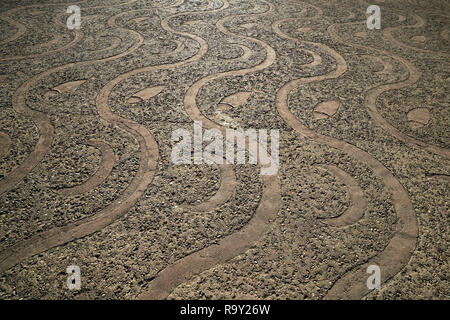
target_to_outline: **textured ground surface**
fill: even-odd
[[[444,0],[305,1],[221,0],[149,0],[67,1],[5,0],[0,5],[0,299],[218,298],[311,299],[335,298],[402,299],[449,298],[449,202],[450,150],[449,61],[450,3]],[[171,131],[181,128],[192,130],[194,120],[202,120],[204,127],[280,129],[280,171],[274,176],[260,176],[258,165],[174,165],[171,161]],[[381,30],[367,30],[365,9],[373,3],[381,6]],[[380,266],[382,278],[381,290],[368,291],[366,267],[372,264]],[[81,267],[81,291],[68,291],[66,269],[70,264]],[[66,7],[75,4],[81,7],[82,29],[68,30]]]

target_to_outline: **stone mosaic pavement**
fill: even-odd
[[[0,299],[368,299],[448,299],[450,293],[448,256],[450,149],[449,62],[450,2],[443,0],[304,1],[286,0],[147,0],[69,1],[3,0],[0,6]],[[246,164],[202,165],[175,165],[171,160],[172,132],[180,128],[192,130],[194,121],[202,121],[203,128],[237,128],[280,129],[279,172],[262,177],[259,165]],[[81,290],[68,290],[66,267],[77,264],[81,271]],[[368,30],[366,8],[374,4],[381,7],[381,29]],[[378,265],[381,272],[381,289],[367,289],[367,266]],[[66,24],[70,4],[81,7],[81,28],[70,30]]]

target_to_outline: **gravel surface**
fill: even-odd
[[[82,29],[69,30],[66,25],[68,0],[3,0],[0,9],[0,299],[128,299],[143,298],[202,299],[449,299],[450,293],[448,257],[449,228],[450,124],[449,2],[434,0],[365,1],[223,0],[97,0],[80,2]],[[261,164],[174,164],[171,159],[174,131],[182,128],[193,134],[193,122],[202,120],[204,128],[279,129],[279,171],[271,176],[260,176]],[[381,6],[381,31],[366,28],[366,8],[373,3]],[[66,268],[72,264],[81,267],[81,290],[68,290]],[[368,290],[366,266],[374,264],[381,268],[381,289]]]

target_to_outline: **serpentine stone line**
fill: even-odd
[[[157,168],[159,153],[157,143],[147,128],[131,120],[119,117],[111,112],[108,105],[108,99],[111,92],[117,84],[133,75],[155,70],[175,68],[181,65],[200,59],[207,52],[207,47],[201,46],[206,43],[203,39],[200,43],[201,47],[195,56],[177,63],[139,68],[118,76],[105,85],[99,92],[96,99],[97,111],[100,117],[112,124],[117,125],[133,135],[138,140],[141,155],[138,171],[121,196],[94,215],[62,227],[56,227],[13,245],[0,253],[0,274],[23,260],[52,248],[86,236],[100,230],[110,224],[129,210],[143,194],[148,186],[152,181]],[[143,43],[143,36],[133,30],[132,34],[139,35],[139,42],[125,52],[114,57],[121,57],[137,49]],[[132,31],[118,27],[115,23],[117,17],[128,12],[123,12],[109,19],[109,25],[126,31]],[[163,27],[169,19],[181,14],[177,14],[166,18],[162,23]],[[184,33],[195,40],[200,37]],[[217,11],[225,7],[221,7],[210,11]],[[70,64],[62,67],[73,66],[78,64]],[[114,58],[110,57],[101,61]],[[185,14],[191,14],[191,12],[186,12]]]
[[[395,229],[395,234],[385,249],[372,258],[368,263],[356,267],[350,270],[345,274],[334,284],[325,297],[325,299],[336,299],[340,298],[351,299],[359,299],[365,296],[369,291],[366,285],[367,276],[366,271],[368,265],[375,264],[379,266],[382,271],[383,283],[397,274],[409,260],[414,250],[418,233],[418,227],[412,204],[405,189],[386,167],[368,153],[349,143],[315,132],[304,125],[291,113],[288,107],[288,96],[293,89],[304,84],[331,79],[336,79],[345,73],[347,69],[346,61],[334,50],[320,43],[306,42],[326,52],[336,60],[337,68],[329,74],[292,80],[279,89],[276,95],[276,106],[280,115],[290,127],[306,138],[321,144],[325,144],[346,153],[356,160],[368,166],[378,178],[382,180],[388,191],[392,194],[394,207],[398,218]],[[278,34],[283,33],[279,28],[280,23],[273,23],[274,31]],[[297,20],[297,18],[282,19],[281,21],[292,20]]]
[[[400,30],[406,28],[419,28],[425,26],[425,20],[421,18],[421,17],[417,15],[413,15],[417,22],[413,25],[393,27],[389,27],[383,30],[383,36],[388,39],[392,42],[399,46],[420,52],[438,55],[445,57],[450,57],[450,55],[445,53],[429,50],[423,49],[408,45],[403,42],[398,40],[392,35],[392,31],[396,30]],[[395,15],[399,16],[398,22],[402,22],[406,20],[406,17],[400,14],[402,12],[395,9],[390,8],[388,10],[400,12]],[[361,5],[367,8],[367,7],[372,4],[364,0],[359,0]],[[449,64],[448,60],[443,60],[442,63]],[[426,10],[425,12],[433,12],[433,10]],[[440,12],[437,13],[440,15],[445,16]],[[434,59],[431,57],[426,57],[429,59]]]
[[[82,40],[84,35],[80,30],[73,30],[75,34],[74,39],[67,44],[59,48],[40,53],[36,53],[24,56],[20,56],[0,57],[0,61],[9,61],[27,59],[45,56],[54,53],[63,51],[72,47]],[[66,28],[66,24],[61,22],[60,19],[62,16],[66,15],[66,11],[55,16],[53,20],[55,24]],[[54,42],[58,41],[58,36],[61,40],[61,35],[57,35],[57,37],[44,44],[39,44],[36,46],[43,46],[48,45]]]
[[[237,183],[235,174],[231,165],[229,164],[225,164],[223,165],[219,165],[221,181],[220,182],[220,186],[215,195],[206,201],[201,203],[195,204],[190,204],[180,205],[179,207],[183,209],[195,212],[207,212],[213,210],[220,205],[228,201],[232,196],[235,190]]]
[[[138,299],[164,299],[179,285],[196,275],[218,264],[225,263],[233,258],[249,249],[252,244],[264,235],[271,221],[280,209],[281,197],[279,177],[278,173],[272,176],[261,176],[263,188],[261,199],[254,215],[246,226],[240,230],[222,239],[219,243],[210,246],[187,256],[170,265],[158,273],[155,279],[151,281],[148,288],[138,296]],[[185,94],[184,105],[186,111],[193,121],[202,121],[203,126],[209,128],[215,128],[225,134],[226,128],[210,120],[201,113],[196,104],[196,97],[201,87],[210,81],[221,78],[246,74],[262,70],[273,64],[276,58],[275,50],[264,42],[250,37],[234,34],[225,29],[223,24],[235,17],[249,15],[233,15],[219,20],[216,25],[221,32],[228,35],[235,36],[257,43],[265,49],[267,53],[266,58],[263,62],[255,67],[213,74],[199,80],[190,87]],[[273,7],[270,3],[268,12],[254,15],[268,14],[273,11]]]
[[[50,40],[46,42],[36,44],[31,46],[32,49],[34,50],[38,49],[52,46],[56,44],[61,41],[62,41],[63,37],[59,34],[55,33],[51,33],[53,34],[53,38]]]
[[[409,45],[395,38],[391,33],[395,30],[400,30],[406,28],[418,28],[422,27],[426,24],[425,23],[424,19],[417,15],[413,15],[414,17],[417,21],[414,25],[406,26],[390,27],[383,30],[383,36],[392,42],[399,46],[413,50],[425,53],[439,55],[443,57],[448,58],[450,57],[450,54],[449,54],[442,52],[435,51],[423,49],[412,46]]]
[[[56,49],[51,50],[44,52],[36,53],[24,56],[16,56],[0,57],[0,62],[3,61],[12,61],[17,60],[28,59],[45,56],[51,54],[63,51],[72,47],[82,40],[83,36],[83,33],[78,30],[74,30],[75,34],[74,39],[67,44],[63,46]],[[56,39],[54,39],[49,42],[50,43]],[[44,44],[39,44],[42,45]]]
[[[252,54],[252,50],[246,46],[240,44],[234,43],[230,43],[230,45],[233,45],[238,47],[242,49],[243,50],[243,54],[241,56],[234,58],[226,59],[230,61],[235,61],[248,60],[248,59]]]
[[[216,79],[235,76],[241,76],[250,73],[260,71],[272,65],[276,58],[276,54],[274,49],[261,40],[242,35],[237,35],[230,32],[222,25],[235,17],[246,17],[249,15],[233,15],[221,19],[216,23],[216,27],[223,33],[230,36],[235,36],[253,42],[266,49],[267,54],[265,60],[260,64],[254,67],[231,71],[224,72],[207,76],[199,80],[189,87],[185,95],[184,102],[184,106],[185,110],[191,119],[199,121],[202,121],[203,127],[210,128],[215,128],[220,130],[222,134],[226,134],[226,129],[225,128],[202,115],[196,104],[196,97],[201,88],[209,82]],[[269,13],[274,8],[270,5]]]
[[[365,98],[365,104],[372,119],[384,130],[405,143],[414,145],[445,158],[450,159],[450,150],[445,148],[429,144],[411,137],[394,127],[385,119],[381,115],[377,110],[376,103],[377,98],[383,93],[392,90],[401,89],[416,83],[420,77],[420,72],[411,62],[385,50],[375,48],[352,43],[352,45],[365,50],[370,49],[377,52],[381,55],[388,56],[406,66],[409,72],[409,75],[407,79],[396,83],[383,84],[369,90]],[[329,26],[328,31],[332,37],[345,44],[345,42],[338,34],[335,29],[336,29],[337,24]],[[338,25],[358,25],[364,22],[350,22],[348,23],[342,23]]]
[[[18,30],[14,35],[7,39],[2,41],[0,41],[0,45],[4,45],[5,44],[13,41],[19,38],[26,32],[26,28],[23,24],[19,23],[12,19],[6,16],[6,12],[5,14],[4,12],[0,18],[3,20],[16,27]]]
[[[190,279],[194,276],[219,264],[223,264],[248,250],[252,244],[264,235],[270,223],[274,218],[280,207],[281,200],[279,179],[278,174],[274,176],[262,176],[263,190],[260,203],[254,215],[247,225],[238,231],[222,239],[218,244],[214,244],[206,248],[189,255],[162,270],[150,284],[146,291],[139,295],[137,299],[165,299],[171,292],[175,288],[182,283]]]
[[[281,33],[280,25],[284,22],[291,19],[282,19],[284,20],[275,21],[272,25],[272,30],[281,38],[297,42],[299,42],[299,39],[290,36],[282,32]],[[312,56],[313,60],[312,62],[301,65],[304,67],[313,67],[321,64],[322,60],[321,56],[314,51],[302,48],[302,52],[303,51]],[[316,9],[317,13],[312,17],[300,18],[291,18],[294,19],[311,20],[320,18],[323,14],[322,9],[313,5],[309,4],[308,5]],[[301,43],[313,45],[314,47],[315,43],[302,40]],[[300,12],[303,13],[307,11],[307,9],[304,9]]]
[[[54,247],[88,235],[101,229],[112,222],[123,213],[123,210],[128,210],[137,199],[133,199],[134,194],[131,190],[134,188],[142,190],[142,186],[133,181],[128,187],[122,196],[127,200],[124,201],[118,200],[92,216],[68,225],[61,227],[53,228],[47,231],[20,242],[0,252],[0,274],[25,259]],[[17,168],[7,177],[2,180],[4,183],[0,185],[0,193],[4,192],[12,188],[39,162],[49,149],[53,138],[53,129],[47,117],[42,113],[27,108],[24,101],[24,94],[32,84],[54,72],[62,70],[67,68],[112,60],[116,58],[124,56],[136,50],[143,43],[143,38],[135,31],[128,30],[133,34],[139,36],[137,43],[125,52],[115,56],[98,60],[85,61],[77,63],[73,63],[51,69],[36,76],[29,80],[23,85],[19,89],[13,97],[13,105],[16,111],[26,115],[30,115],[39,128],[40,133],[40,137],[35,149],[21,165]],[[150,173],[141,174],[143,179],[150,182],[154,171]],[[118,15],[111,18],[109,22],[112,27],[117,27],[114,22]],[[138,139],[140,145],[144,144],[143,139]],[[149,157],[149,163],[154,159]]]
[[[25,96],[29,89],[39,81],[53,73],[71,68],[109,61],[123,57],[133,52],[143,44],[144,38],[138,32],[128,29],[118,27],[115,22],[116,18],[126,13],[121,13],[110,18],[107,23],[112,27],[120,29],[131,34],[136,41],[130,48],[120,54],[105,58],[71,63],[53,68],[45,71],[29,79],[25,82],[17,89],[12,98],[12,103],[14,110],[18,113],[31,118],[39,130],[39,139],[34,149],[23,162],[0,181],[0,194],[8,191],[14,188],[43,158],[50,148],[54,135],[53,127],[48,117],[44,113],[28,108],[25,101]]]
[[[8,134],[4,133],[5,132],[0,132],[0,158],[8,154],[11,144],[11,140]]]
[[[335,166],[331,165],[322,165],[322,167],[331,172],[347,186],[350,199],[350,205],[348,209],[341,215],[337,217],[322,219],[322,221],[329,225],[336,227],[344,227],[353,224],[357,222],[361,219],[365,211],[367,204],[363,191],[355,179],[346,172],[339,168]]]
[[[301,66],[308,67],[313,67],[321,64],[322,63],[322,59],[320,55],[315,52],[314,51],[302,48],[302,50],[312,56],[313,60],[312,62],[303,65]],[[291,37],[285,34],[280,31],[280,26],[282,22],[287,21],[285,20],[281,20],[277,21],[272,24],[272,28],[276,34],[282,38],[295,41],[299,41],[297,38]],[[314,45],[315,43],[304,41],[301,42],[303,43],[312,44]]]
[[[97,171],[86,181],[80,185],[75,186],[73,187],[56,190],[56,192],[62,195],[69,196],[84,193],[89,191],[95,188],[103,182],[109,175],[114,165],[115,161],[115,155],[113,149],[109,145],[102,141],[90,140],[85,144],[98,148],[101,152],[102,156],[102,160]]]
[[[184,50],[185,48],[184,44],[181,41],[177,40],[173,39],[175,40],[170,40],[174,42],[175,42],[177,46],[176,47],[174,50],[166,53],[153,53],[153,54],[161,56],[167,56],[174,55]]]
[[[16,27],[18,30],[16,33],[7,39],[0,41],[0,45],[4,45],[5,44],[16,40],[25,34],[26,30],[26,27],[22,24],[8,17],[8,15],[24,9],[37,7],[40,8],[44,6],[66,6],[69,4],[65,3],[49,3],[45,4],[33,5],[24,6],[12,9],[5,12],[1,14],[0,19],[1,19]],[[81,4],[87,2],[87,0],[72,3],[72,5],[76,5]]]
[[[79,30],[75,29],[74,31],[75,35],[73,40],[67,44],[59,48],[51,50],[44,52],[32,54],[24,56],[0,57],[0,61],[11,61],[15,60],[28,59],[45,56],[51,54],[63,51],[72,47],[81,41],[83,37],[83,33]],[[68,13],[64,12],[57,15],[54,19],[55,24],[60,25],[58,26],[66,27],[66,24],[61,22],[60,19],[63,15],[64,17]],[[110,7],[121,6],[131,4],[138,0],[133,0],[126,3],[116,5],[108,6],[87,7],[84,9],[95,9],[107,7],[110,8]],[[121,43],[116,41],[110,47],[90,52],[100,52],[112,49],[118,46]],[[183,0],[179,0],[175,3],[167,7],[171,7],[179,5],[185,1]],[[49,42],[50,43],[56,39],[54,39]]]
[[[65,3],[48,3],[44,4],[23,6],[9,10],[1,14],[0,19],[1,19],[15,26],[19,30],[9,38],[2,41],[0,41],[0,45],[2,45],[16,40],[25,34],[27,28],[22,24],[8,17],[9,14],[16,12],[23,9],[32,8],[36,7],[41,8],[45,6],[60,6],[79,5],[88,1],[86,0],[82,0],[82,1],[70,3],[71,4]],[[118,7],[128,5],[133,3],[138,0],[131,0],[124,3],[114,5],[110,5],[90,7],[86,7],[85,9],[92,9],[105,8]],[[172,5],[167,7],[172,7],[180,4],[184,2],[184,0],[179,0]],[[11,60],[17,60],[11,58]],[[28,56],[23,57],[27,58]],[[79,30],[75,30],[76,32]]]

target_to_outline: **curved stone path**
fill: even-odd
[[[355,179],[347,173],[339,168],[335,166],[325,165],[324,168],[335,175],[337,177],[347,186],[350,199],[351,207],[347,209],[344,213],[337,217],[324,219],[323,222],[336,227],[342,227],[347,226],[353,224],[357,222],[361,219],[363,215],[367,205],[367,201],[364,197],[363,191],[360,187]]]
[[[288,101],[289,93],[296,87],[309,83],[339,77],[347,71],[347,63],[337,52],[321,43],[307,43],[314,45],[334,58],[337,63],[337,68],[326,75],[293,80],[284,85],[277,93],[276,105],[281,117],[295,130],[305,137],[343,151],[361,161],[373,170],[374,174],[378,176],[393,195],[394,199],[394,204],[398,218],[397,233],[383,252],[379,254],[380,258],[373,258],[384,271],[385,279],[388,279],[400,271],[404,264],[410,257],[414,248],[418,230],[415,216],[412,205],[406,192],[398,181],[382,164],[367,153],[352,145],[334,138],[319,134],[311,130],[298,121],[288,108]],[[375,263],[371,262],[363,266],[359,266],[337,281],[328,294],[326,298],[340,298],[355,299],[362,298],[368,291],[364,281],[366,266]],[[277,34],[282,34],[280,24],[285,21],[274,23],[273,28]]]
[[[57,192],[61,194],[66,196],[78,194],[82,193],[87,192],[95,188],[102,183],[110,174],[115,162],[115,155],[113,150],[109,145],[102,141],[89,140],[85,144],[95,147],[99,149],[102,155],[102,160],[97,171],[86,181],[79,185],[72,187],[57,190]]]
[[[8,0],[0,17],[8,32],[0,39],[2,74],[0,137],[0,298],[117,298],[162,299],[177,297],[226,297],[351,299],[396,297],[425,298],[444,295],[449,286],[442,282],[442,244],[448,236],[436,232],[445,226],[445,191],[448,187],[449,159],[448,112],[445,99],[448,78],[441,66],[448,64],[445,48],[449,25],[435,29],[432,9],[420,11],[421,2],[402,0],[395,4],[382,2],[383,31],[365,29],[365,1],[355,0],[339,5],[329,1],[209,0],[122,1],[33,4],[21,5]],[[210,171],[188,165],[176,166],[170,161],[171,132],[180,128],[191,129],[194,121],[201,121],[204,129],[218,129],[225,136],[228,128],[280,129],[280,167],[276,175],[260,176],[260,165],[213,165]],[[61,287],[50,287],[59,282],[68,263],[81,264],[89,283],[81,292],[68,292]],[[82,8],[82,19],[99,18],[80,30],[65,30],[66,7],[75,4]],[[368,265],[379,265],[382,275],[382,290],[375,292],[366,287]],[[32,37],[33,29],[43,17],[54,24],[51,34],[37,41],[46,31]],[[22,285],[29,274],[38,274],[46,289]],[[431,273],[435,292],[426,296],[424,280]],[[321,172],[304,180],[304,169],[319,167]],[[60,154],[60,150],[78,150],[84,143],[87,152]],[[104,275],[114,292],[103,282],[102,269],[114,266]],[[95,33],[103,27],[106,31],[104,37]],[[252,155],[246,142],[247,155]]]

